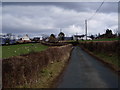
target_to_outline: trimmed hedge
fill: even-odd
[[[45,51],[37,52],[35,52],[28,54],[20,56],[13,57],[8,59],[4,59],[2,62],[2,79],[3,77],[2,84],[3,88],[10,88],[25,85],[23,84],[31,83],[31,84],[36,82],[38,79],[39,76],[40,78],[40,73],[43,68],[44,66],[45,68],[48,64],[52,63],[51,64],[55,62],[53,61],[58,61],[58,62],[62,60],[67,60],[69,58],[71,50],[72,50],[72,45],[64,45],[66,46],[56,47],[58,46],[49,48]]]
[[[118,41],[96,41],[94,42],[81,42],[80,45],[85,48],[92,52],[95,51],[101,53],[101,52],[104,53],[114,53],[112,52],[117,53],[119,52],[119,47],[120,45]]]

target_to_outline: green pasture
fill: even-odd
[[[40,44],[38,43],[32,43],[28,44],[24,44],[14,45],[4,46],[0,46],[0,48],[2,51],[0,54],[1,54],[3,55],[0,55],[0,59],[1,58],[5,59],[3,58],[9,58],[9,57],[21,55],[26,54],[33,52],[37,52],[42,51],[47,49],[48,47]],[[1,49],[1,47],[2,47],[2,48]]]

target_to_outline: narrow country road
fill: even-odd
[[[79,47],[76,46],[73,50],[72,53],[69,64],[68,65],[64,73],[63,72],[63,76],[59,82],[58,87],[59,88],[118,88],[119,84],[118,82],[119,82],[118,80],[119,76],[117,74],[107,67],[102,63],[91,56],[89,55],[85,52]]]

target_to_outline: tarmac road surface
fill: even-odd
[[[120,87],[120,80],[117,79],[120,79],[120,76],[116,73],[112,71],[112,70],[105,66],[106,65],[97,60],[96,59],[85,52],[79,47],[75,46],[73,50],[71,56],[70,61],[68,65],[63,74],[63,76],[60,80],[57,88],[118,88],[119,85]]]

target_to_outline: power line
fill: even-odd
[[[100,5],[96,11],[92,16],[87,19],[88,20],[92,19],[97,13],[100,9],[104,3],[105,0],[100,4]]]
[[[88,33],[87,27],[88,29],[87,25],[87,21],[93,18],[97,13],[100,9],[104,3],[105,0],[100,4],[100,5],[96,11],[92,16],[85,20],[85,31],[86,41],[87,39],[87,31]]]

